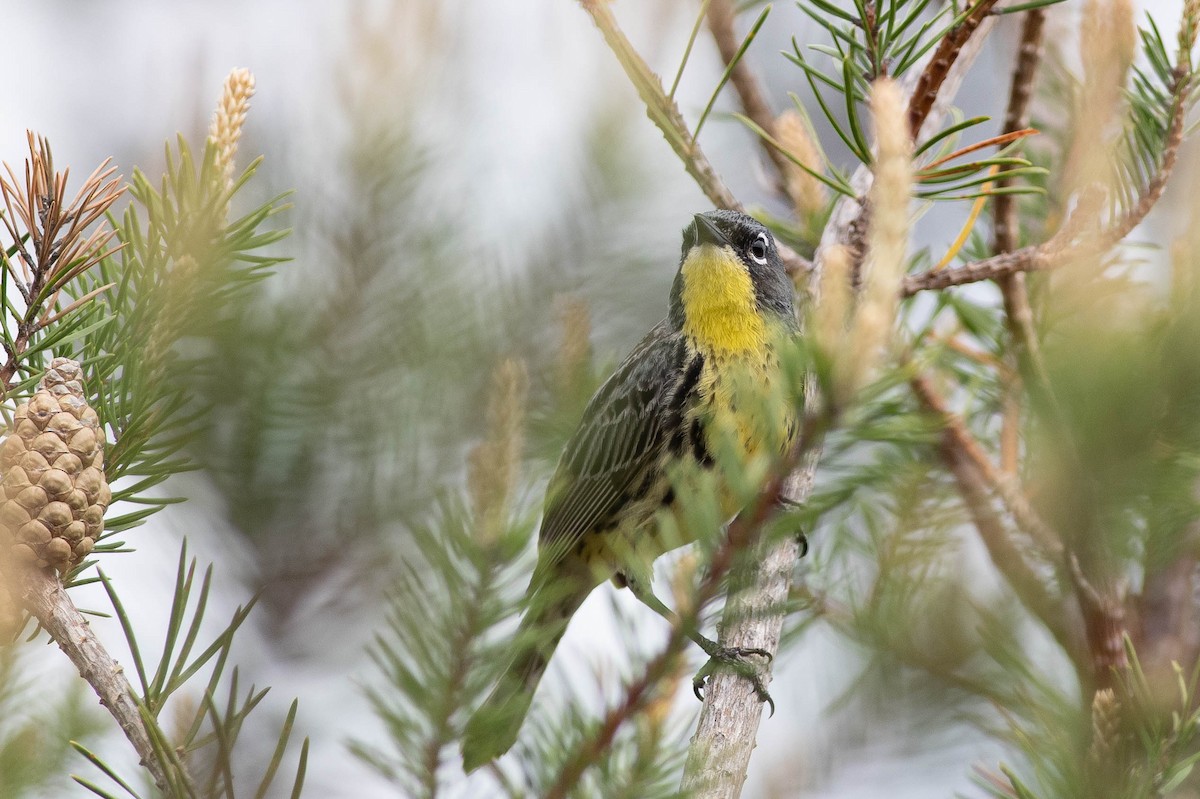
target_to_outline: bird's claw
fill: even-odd
[[[775,703],[767,690],[760,674],[758,666],[747,659],[754,655],[765,658],[768,664],[773,660],[773,654],[761,648],[721,647],[715,646],[704,648],[710,659],[696,674],[693,679],[693,691],[698,700],[704,701],[703,690],[708,678],[716,671],[721,668],[729,669],[750,682],[759,701],[768,704],[771,716],[775,715]]]

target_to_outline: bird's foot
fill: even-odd
[[[773,659],[772,653],[760,648],[722,647],[714,642],[705,639],[699,644],[709,657],[708,661],[696,674],[693,679],[693,692],[703,702],[703,690],[709,677],[721,669],[732,671],[751,683],[756,695],[760,701],[768,704],[771,717],[775,711],[775,704],[765,686],[761,672],[762,668],[750,658],[762,657],[768,665]]]

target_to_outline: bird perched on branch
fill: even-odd
[[[463,741],[464,768],[469,771],[506,752],[514,743],[541,677],[571,617],[594,588],[608,578],[631,589],[640,600],[670,620],[675,614],[651,592],[652,563],[658,556],[693,539],[684,520],[671,475],[716,469],[718,448],[732,442],[742,461],[769,448],[782,453],[789,445],[796,429],[793,402],[771,407],[763,397],[783,397],[777,348],[797,331],[792,280],[785,273],[771,232],[752,217],[731,210],[697,214],[684,230],[681,263],[670,294],[668,317],[654,327],[593,396],[563,453],[548,488],[539,539],[539,555],[514,647],[515,655],[490,696],[468,721]],[[725,649],[690,628],[686,631],[716,663],[740,664],[747,655],[771,656],[762,650]],[[725,521],[741,509],[731,492],[718,487],[718,504]],[[679,524],[659,525],[654,517],[663,508],[675,512]],[[755,673],[746,671],[764,700],[769,699]],[[665,527],[681,532],[668,538]]]

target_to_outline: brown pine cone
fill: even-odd
[[[84,399],[81,368],[76,361],[56,357],[35,394],[14,412],[14,428],[0,447],[0,545],[8,547],[9,560],[53,568],[64,574],[90,553],[103,528],[103,515],[112,497],[103,470],[104,437],[97,414]]]

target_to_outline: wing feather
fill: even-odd
[[[648,483],[646,476],[660,465],[666,441],[663,421],[669,413],[685,354],[682,339],[664,321],[654,328],[590,400],[578,428],[567,444],[549,488],[539,541],[544,561],[548,556],[552,562],[571,549],[588,532],[614,524],[624,506],[641,498],[634,495]]]

